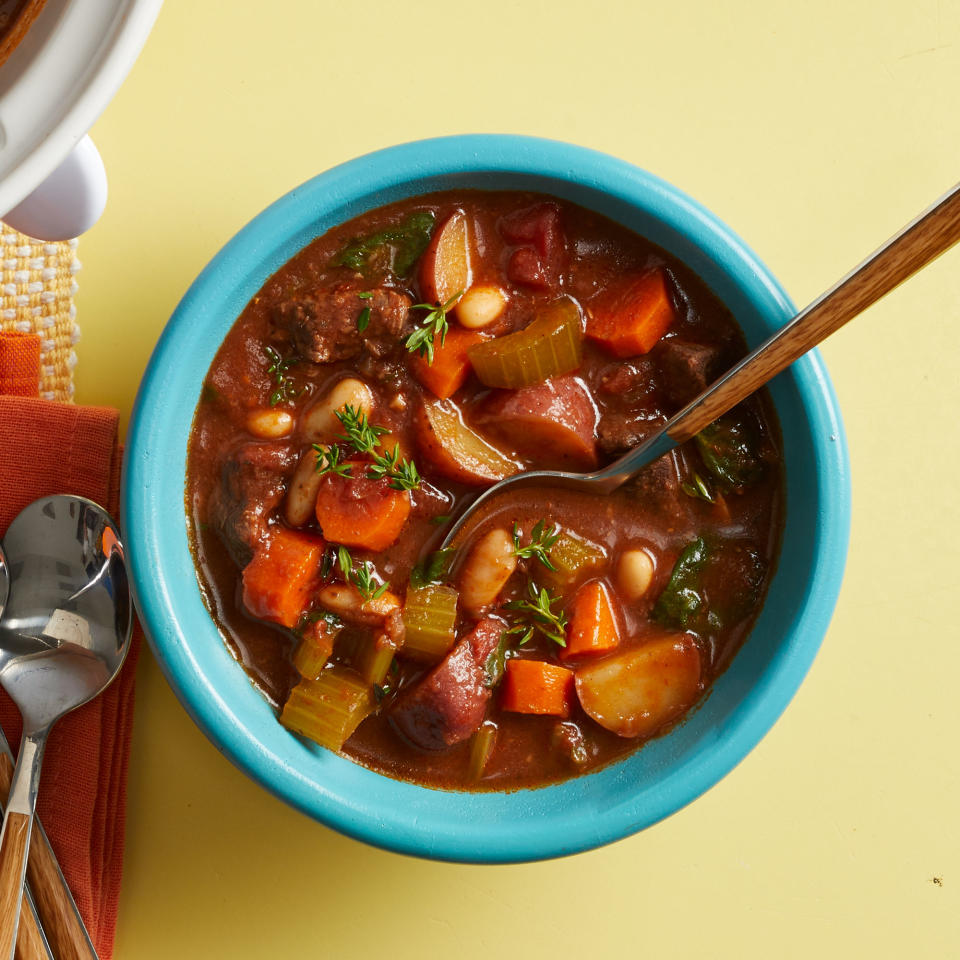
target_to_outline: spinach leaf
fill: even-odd
[[[501,635],[497,646],[487,659],[484,668],[484,685],[488,690],[497,686],[502,678],[505,670],[506,654],[510,645],[510,635],[508,631],[503,631]]]
[[[708,548],[702,536],[686,546],[675,563],[669,581],[655,603],[652,613],[654,619],[666,625],[686,627],[690,621],[706,615],[706,602],[701,583],[701,571],[708,558]]]
[[[729,417],[723,417],[706,427],[694,437],[700,457],[708,471],[726,488],[741,488],[755,481],[763,471],[763,463],[758,452],[759,445],[757,432],[748,421]]]
[[[400,224],[352,241],[336,255],[333,262],[363,272],[371,267],[375,255],[383,250],[388,257],[387,263],[394,274],[401,277],[407,274],[422,254],[428,245],[435,221],[434,213],[423,211],[412,214]]]
[[[457,548],[448,548],[431,553],[424,562],[414,567],[410,575],[410,586],[415,589],[419,589],[430,584],[443,582],[449,574],[457,551]]]

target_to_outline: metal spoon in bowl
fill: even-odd
[[[528,486],[564,487],[601,495],[611,493],[656,458],[690,439],[827,337],[960,240],[960,184],[898,232],[867,259],[797,315],[674,416],[657,433],[603,469],[587,474],[553,471],[528,471],[501,480],[468,504],[444,538],[441,547],[446,548],[458,538],[479,509],[504,492]]]
[[[61,716],[98,695],[116,676],[129,648],[132,629],[132,612],[123,549],[115,526],[105,511],[90,501],[74,496],[50,496],[31,503],[13,520],[2,543],[9,563],[10,594],[0,627],[0,683],[17,705],[23,717],[23,735],[0,838],[0,960],[12,959],[19,918],[21,897],[43,751],[50,728]]]

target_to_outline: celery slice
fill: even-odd
[[[306,627],[293,655],[293,664],[299,674],[306,679],[314,680],[318,678],[332,653],[334,642],[340,629],[330,625],[326,620],[320,619]]]
[[[300,734],[331,750],[338,751],[364,718],[373,711],[375,704],[370,686],[354,671],[337,664],[324,670],[317,680],[303,679],[291,691],[279,720],[287,729]]]
[[[486,720],[474,735],[472,743],[468,769],[468,777],[470,781],[475,782],[481,780],[496,743],[498,729],[495,723]]]
[[[418,589],[408,588],[403,613],[403,618],[406,630],[403,652],[411,657],[432,662],[441,659],[454,644],[458,596],[458,591],[450,587],[436,584],[431,584]]]
[[[544,567],[537,569],[538,578],[551,585],[560,588],[570,585],[585,571],[591,570],[601,565],[607,558],[602,547],[570,531],[562,530],[556,542],[547,555],[556,569],[551,571]]]
[[[582,330],[580,312],[575,302],[565,297],[552,302],[523,330],[475,345],[467,351],[469,359],[479,379],[487,386],[513,389],[544,381],[558,375],[577,369],[582,362]]]
[[[380,632],[368,638],[357,654],[356,665],[358,671],[365,681],[373,685],[382,686],[393,661],[397,648],[386,633]]]

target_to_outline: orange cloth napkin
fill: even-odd
[[[120,675],[102,695],[63,718],[53,729],[46,748],[37,811],[101,959],[112,957],[122,867],[127,770],[132,729],[135,669],[141,636],[137,625],[132,648]],[[35,499],[48,494],[69,493],[84,496],[104,506],[116,518],[118,507],[120,457],[117,438],[118,416],[115,410],[64,404],[21,396],[0,396],[0,537],[19,510]],[[15,354],[30,360],[31,351],[10,343],[10,334],[0,334],[0,392],[32,375],[12,366],[8,359]],[[20,713],[0,690],[0,722],[15,753],[20,737]]]

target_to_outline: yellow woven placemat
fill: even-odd
[[[39,395],[45,399],[71,401],[74,393],[73,372],[77,360],[74,348],[79,339],[79,328],[76,323],[76,310],[73,300],[78,288],[76,275],[82,266],[76,256],[77,241],[43,242],[31,239],[0,223],[0,330],[38,334],[41,342]]]

